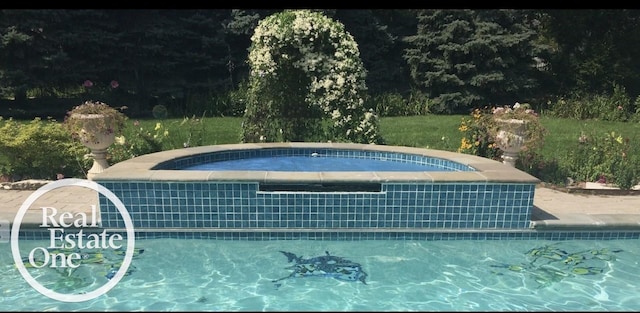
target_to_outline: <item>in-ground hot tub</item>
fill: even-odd
[[[93,179],[115,193],[126,206],[137,230],[196,229],[245,236],[249,233],[269,234],[273,233],[317,235],[323,238],[323,233],[357,233],[359,238],[380,238],[381,234],[394,233],[520,231],[529,229],[535,189],[538,179],[524,172],[496,161],[471,155],[437,150],[396,146],[340,143],[291,143],[238,144],[207,146],[165,151],[141,156],[113,165]],[[103,228],[123,228],[124,224],[115,206],[101,195],[100,208]],[[296,167],[270,166],[278,160],[296,158]],[[375,164],[371,167],[350,165],[343,167],[336,165],[344,160]],[[312,162],[322,159],[325,167],[314,168]],[[243,169],[246,160],[252,165]],[[387,167],[375,167],[384,162]]]

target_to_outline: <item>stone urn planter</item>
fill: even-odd
[[[92,166],[87,173],[87,179],[92,180],[95,175],[104,171],[109,165],[106,158],[107,154],[107,150],[115,141],[116,133],[121,131],[124,127],[125,115],[117,110],[99,101],[88,101],[70,110],[63,124],[70,132],[74,138],[78,139],[80,142],[91,150],[90,156],[94,161]]]
[[[497,128],[498,130],[496,136],[495,141],[498,146],[503,152],[503,163],[515,167],[515,165],[518,155],[527,139],[526,134],[526,120],[516,119],[496,119]]]
[[[115,132],[102,130],[98,125],[109,125],[111,122],[108,117],[102,114],[72,114],[70,118],[75,119],[82,120],[85,124],[78,134],[78,138],[80,142],[91,150],[90,157],[92,157],[94,161],[92,166],[87,173],[87,178],[92,180],[95,174],[103,172],[109,165],[106,159],[107,154],[107,150],[115,141]]]
[[[496,145],[503,153],[503,163],[515,167],[519,154],[525,149],[532,151],[542,146],[546,132],[540,121],[538,114],[527,103],[523,104],[517,102],[512,106],[506,105],[501,107],[497,107],[492,110],[492,115],[490,122],[489,131]]]

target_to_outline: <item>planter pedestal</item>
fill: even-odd
[[[516,161],[518,159],[518,155],[521,149],[521,145],[519,146],[515,147],[504,148],[500,148],[503,152],[502,157],[504,165],[505,164],[507,164],[513,167],[515,167]]]
[[[95,136],[99,140],[97,144],[93,143],[83,142],[83,144],[91,149],[90,157],[92,157],[94,161],[92,166],[87,173],[87,179],[92,180],[95,175],[104,171],[109,165],[106,159],[107,149],[110,145],[114,143],[115,139],[115,134],[111,133],[112,134],[105,134]]]

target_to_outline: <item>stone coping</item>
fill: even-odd
[[[99,181],[177,181],[185,182],[192,181],[245,181],[269,183],[293,182],[291,183],[320,182],[425,182],[504,182],[530,184],[536,184],[541,181],[532,175],[497,161],[477,156],[447,151],[413,147],[367,144],[337,143],[286,142],[288,143],[255,143],[214,145],[170,150],[144,155],[120,162],[95,175],[93,179]],[[369,151],[376,151],[411,154],[448,160],[472,167],[476,171],[444,171],[400,172],[343,172],[292,172],[270,171],[204,171],[182,170],[154,170],[152,169],[162,163],[179,158],[225,151],[270,148],[294,148],[343,149]]]
[[[36,190],[41,187],[53,181],[50,180],[43,180],[30,179],[14,182],[0,182],[0,190]]]

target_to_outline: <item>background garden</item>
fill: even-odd
[[[572,181],[607,181],[628,189],[638,182],[640,175],[640,145],[635,144],[640,136],[640,73],[639,68],[640,12],[633,10],[314,10],[342,24],[356,42],[366,74],[366,92],[363,105],[379,115],[381,143],[442,149],[496,158],[500,155],[480,120],[493,107],[527,102],[537,113],[546,131],[543,145],[523,152],[518,167],[549,183],[564,185]],[[243,120],[252,85],[248,60],[252,36],[259,22],[279,10],[0,10],[0,158],[0,176],[5,180],[83,176],[90,164],[84,147],[73,140],[59,124],[71,108],[89,99],[101,100],[124,111],[129,117],[126,129],[110,149],[112,163],[145,153],[190,146],[241,142]]]

